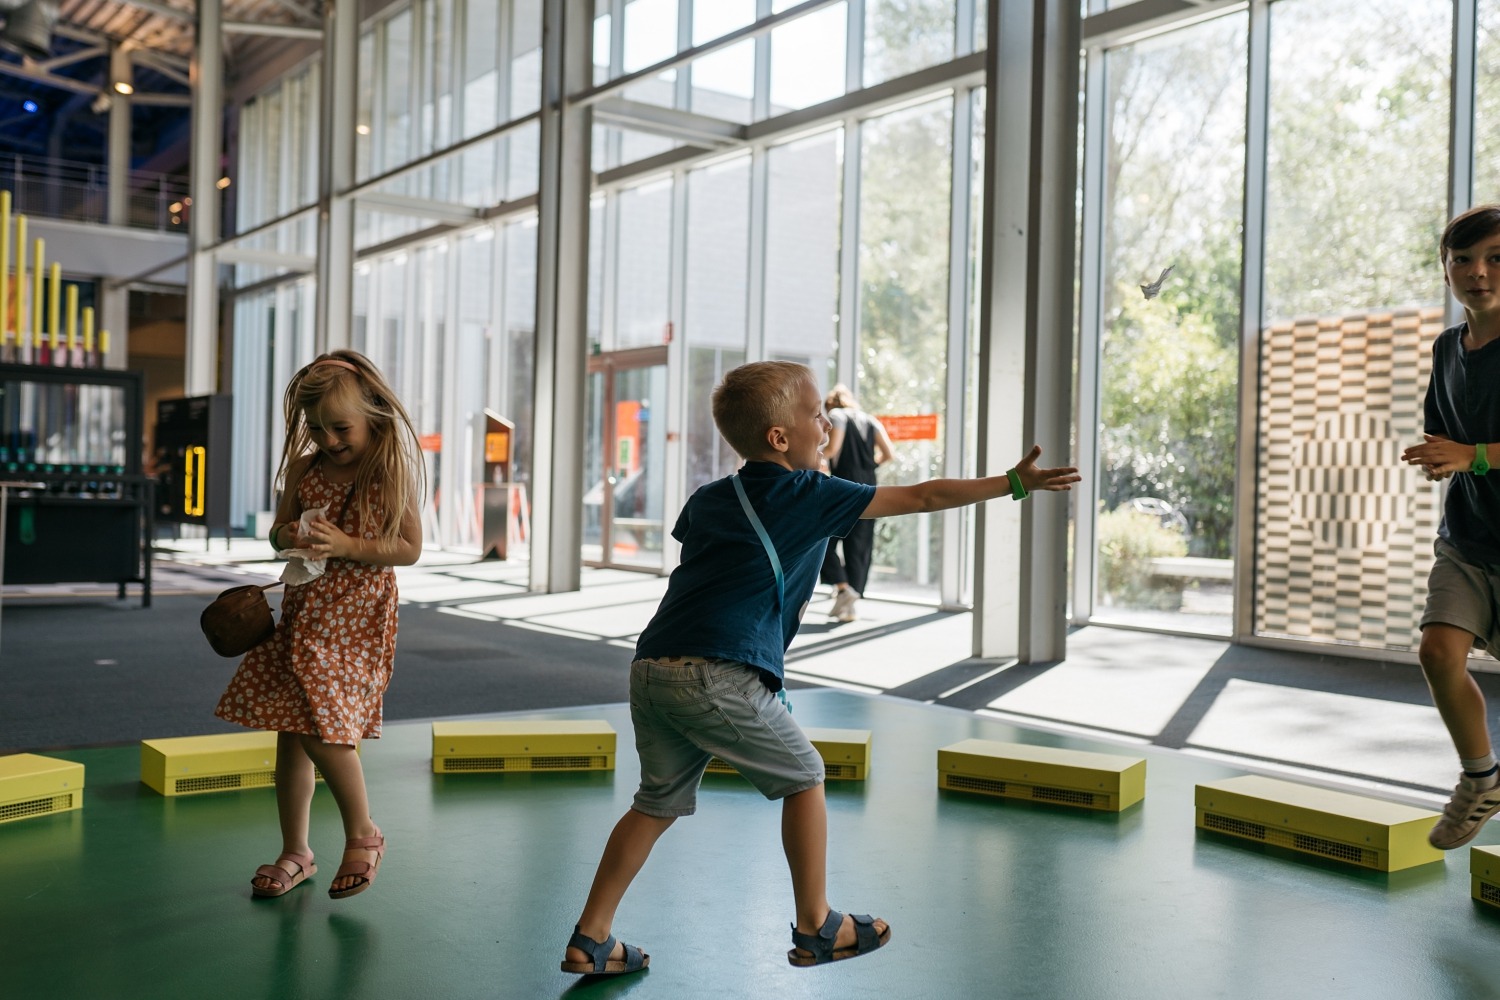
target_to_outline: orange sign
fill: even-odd
[[[502,463],[510,461],[510,436],[508,431],[503,429],[498,431],[491,431],[485,434],[485,463]]]
[[[420,449],[425,452],[440,452],[442,448],[442,438],[441,434],[427,434],[419,436],[418,440]]]
[[[615,460],[618,474],[625,475],[638,471],[640,460],[640,415],[642,408],[640,401],[629,400],[616,403],[616,425],[615,429],[617,444]]]
[[[898,415],[882,415],[878,417],[892,441],[936,440],[938,436],[938,414],[926,414]]]

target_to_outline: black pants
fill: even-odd
[[[857,593],[863,596],[872,564],[875,523],[875,519],[860,519],[844,539],[830,538],[821,571],[821,579],[826,584],[846,583]],[[842,544],[843,560],[842,565],[835,548]]]

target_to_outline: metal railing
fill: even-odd
[[[12,191],[12,210],[17,213],[40,217],[97,223],[108,222],[108,170],[105,166],[41,157],[10,156],[0,160],[0,187]],[[186,232],[188,217],[185,201],[190,191],[188,177],[132,169],[127,176],[126,225],[136,228]]]

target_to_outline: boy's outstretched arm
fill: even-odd
[[[977,479],[937,479],[910,486],[879,487],[860,518],[865,519],[948,509],[1011,495],[1011,484],[1007,475]],[[1040,469],[1034,465],[1041,452],[1040,446],[1036,446],[1014,467],[1028,493],[1038,491],[1070,491],[1071,484],[1082,481],[1075,467]]]

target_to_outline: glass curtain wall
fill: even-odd
[[[1473,199],[1475,204],[1500,203],[1500,0],[1479,0],[1477,7],[1476,67],[1474,176]]]
[[[694,486],[732,470],[737,460],[712,432],[707,395],[726,369],[751,358],[789,358],[811,365],[825,387],[843,376],[872,410],[959,419],[964,383],[952,384],[944,358],[952,346],[950,328],[971,329],[967,252],[969,202],[957,208],[964,235],[955,238],[953,192],[971,189],[970,133],[953,140],[975,94],[972,69],[948,69],[912,85],[921,89],[866,98],[864,89],[952,63],[974,52],[980,5],[970,0],[841,0],[706,56],[634,83],[596,104],[594,166],[612,174],[597,190],[591,213],[589,339],[597,351],[667,348],[666,407],[652,405],[652,428],[670,463],[667,506],[674,510]],[[369,353],[399,387],[423,433],[432,483],[427,512],[429,537],[452,548],[472,544],[473,415],[487,407],[517,420],[517,477],[528,474],[535,325],[536,223],[529,204],[506,205],[536,193],[538,130],[533,124],[397,178],[358,202],[352,345]],[[389,6],[361,28],[356,105],[356,174],[363,182],[537,110],[540,96],[540,0],[414,0]],[[777,0],[599,0],[593,54],[599,83],[629,73],[795,5]],[[244,172],[264,191],[244,191],[241,227],[311,203],[315,187],[285,189],[289,173],[316,178],[316,66],[304,82],[289,78],[245,106]],[[879,585],[921,584],[933,592],[948,548],[937,525],[912,521],[877,552]],[[949,438],[900,441],[897,479],[953,472]],[[498,218],[433,238],[433,216],[406,209],[404,199],[499,210]],[[671,119],[646,124],[635,113],[643,104],[763,130],[756,139],[696,133]],[[901,378],[901,356],[917,360],[916,378]],[[277,277],[265,269],[246,273],[242,284]],[[297,242],[276,249],[312,253]]]
[[[688,345],[687,396],[684,433],[687,456],[686,495],[709,482],[732,473],[740,463],[733,451],[715,431],[711,409],[711,393],[725,372],[745,361],[748,312],[749,219],[752,165],[750,155],[738,155],[731,159],[692,170],[687,177],[687,257],[684,335]]]
[[[1380,652],[1414,650],[1442,491],[1399,462],[1400,449],[1420,438],[1431,345],[1448,311],[1435,246],[1451,205],[1495,200],[1500,176],[1500,89],[1495,86],[1500,3],[1474,4],[1478,25],[1458,24],[1459,45],[1475,44],[1473,191],[1455,190],[1450,140],[1469,134],[1466,119],[1454,124],[1451,68],[1457,5],[1447,0],[1278,0],[1157,34],[1147,40],[1089,51],[1089,75],[1103,73],[1103,112],[1091,116],[1086,161],[1098,164],[1099,185],[1084,192],[1101,221],[1083,259],[1099,259],[1097,286],[1083,288],[1084,302],[1098,301],[1098,322],[1083,335],[1099,351],[1097,570],[1088,619],[1251,638],[1310,641]],[[1467,177],[1469,151],[1461,145],[1458,178]],[[1233,521],[1236,489],[1248,502]],[[1246,239],[1263,254],[1242,260]]]
[[[775,146],[767,152],[768,169],[767,216],[765,224],[764,358],[799,362],[811,368],[825,390],[836,380],[837,364],[844,131],[838,128],[817,135]]]
[[[1298,0],[1275,5],[1271,12],[1264,300],[1261,347],[1255,625],[1256,633],[1391,648],[1415,648],[1442,488],[1398,461],[1402,448],[1420,439],[1431,342],[1443,326],[1443,287],[1435,249],[1447,213],[1452,3],[1445,0]]]
[[[824,388],[849,381],[867,409],[889,416],[918,416],[921,427],[945,425],[950,408],[963,423],[964,380],[950,386],[947,359],[953,325],[965,346],[970,325],[969,201],[957,209],[965,240],[953,251],[953,171],[962,171],[968,192],[974,166],[966,130],[962,152],[955,152],[955,88],[931,88],[925,100],[893,97],[899,111],[857,104],[806,128],[770,137],[733,156],[706,154],[669,174],[610,186],[596,207],[591,242],[591,324],[601,351],[670,343],[681,415],[681,496],[732,470],[739,461],[712,430],[709,393],[726,370],[748,359],[782,359],[810,365]],[[863,0],[835,3],[627,88],[622,97],[737,123],[764,122],[858,95],[865,88],[951,61],[975,51],[976,4],[929,0],[911,4]],[[728,1],[619,0],[599,4],[594,47],[597,82],[648,66],[687,46],[703,44],[789,5]],[[939,518],[894,521],[879,536],[873,578],[887,593],[914,588],[935,598],[947,548]],[[630,162],[684,147],[683,142],[619,127],[609,105],[595,127],[595,169],[627,169]],[[901,441],[882,481],[903,482],[962,471],[963,454],[948,455],[945,438],[926,430]],[[966,106],[974,99],[972,84],[959,91]]]
[[[863,122],[861,130],[859,232],[859,350],[854,389],[861,408],[886,418],[897,440],[894,459],[878,471],[881,483],[901,486],[940,476],[944,468],[943,440],[936,429],[948,418],[947,393],[953,98],[945,98]],[[900,582],[923,588],[932,586],[942,563],[941,515],[921,514],[909,517],[883,519],[876,524],[876,554],[871,578],[876,584]],[[908,438],[901,428],[919,424],[891,417],[937,417]]]
[[[1227,635],[1232,628],[1235,450],[1239,376],[1240,291],[1246,108],[1246,61],[1223,56],[1246,51],[1249,15],[1239,13],[1108,52],[1104,166],[1098,446],[1095,619]]]
[[[515,476],[524,481],[529,463],[536,226],[532,212],[521,210],[450,236],[364,257],[355,266],[350,346],[371,355],[400,392],[421,437],[430,482],[423,523],[428,542],[461,549],[478,545],[473,488],[483,476],[474,436],[479,413],[489,408],[517,421]],[[362,27],[358,48],[355,136],[356,174],[363,181],[537,110],[540,103],[541,0],[414,0],[390,7]],[[249,262],[238,264],[237,284],[256,289],[236,301],[237,350],[266,352],[268,362],[237,381],[236,403],[246,424],[265,421],[289,375],[313,356],[311,281],[296,272],[312,267],[316,223],[309,213],[239,244]],[[240,232],[316,202],[319,88],[317,59],[255,96],[241,109],[235,194]],[[381,185],[378,193],[481,209],[536,195],[539,132],[534,122],[492,142],[483,143]],[[366,248],[420,234],[433,224],[430,216],[377,198],[356,208],[356,246]],[[236,489],[248,509],[256,501],[252,488]]]

